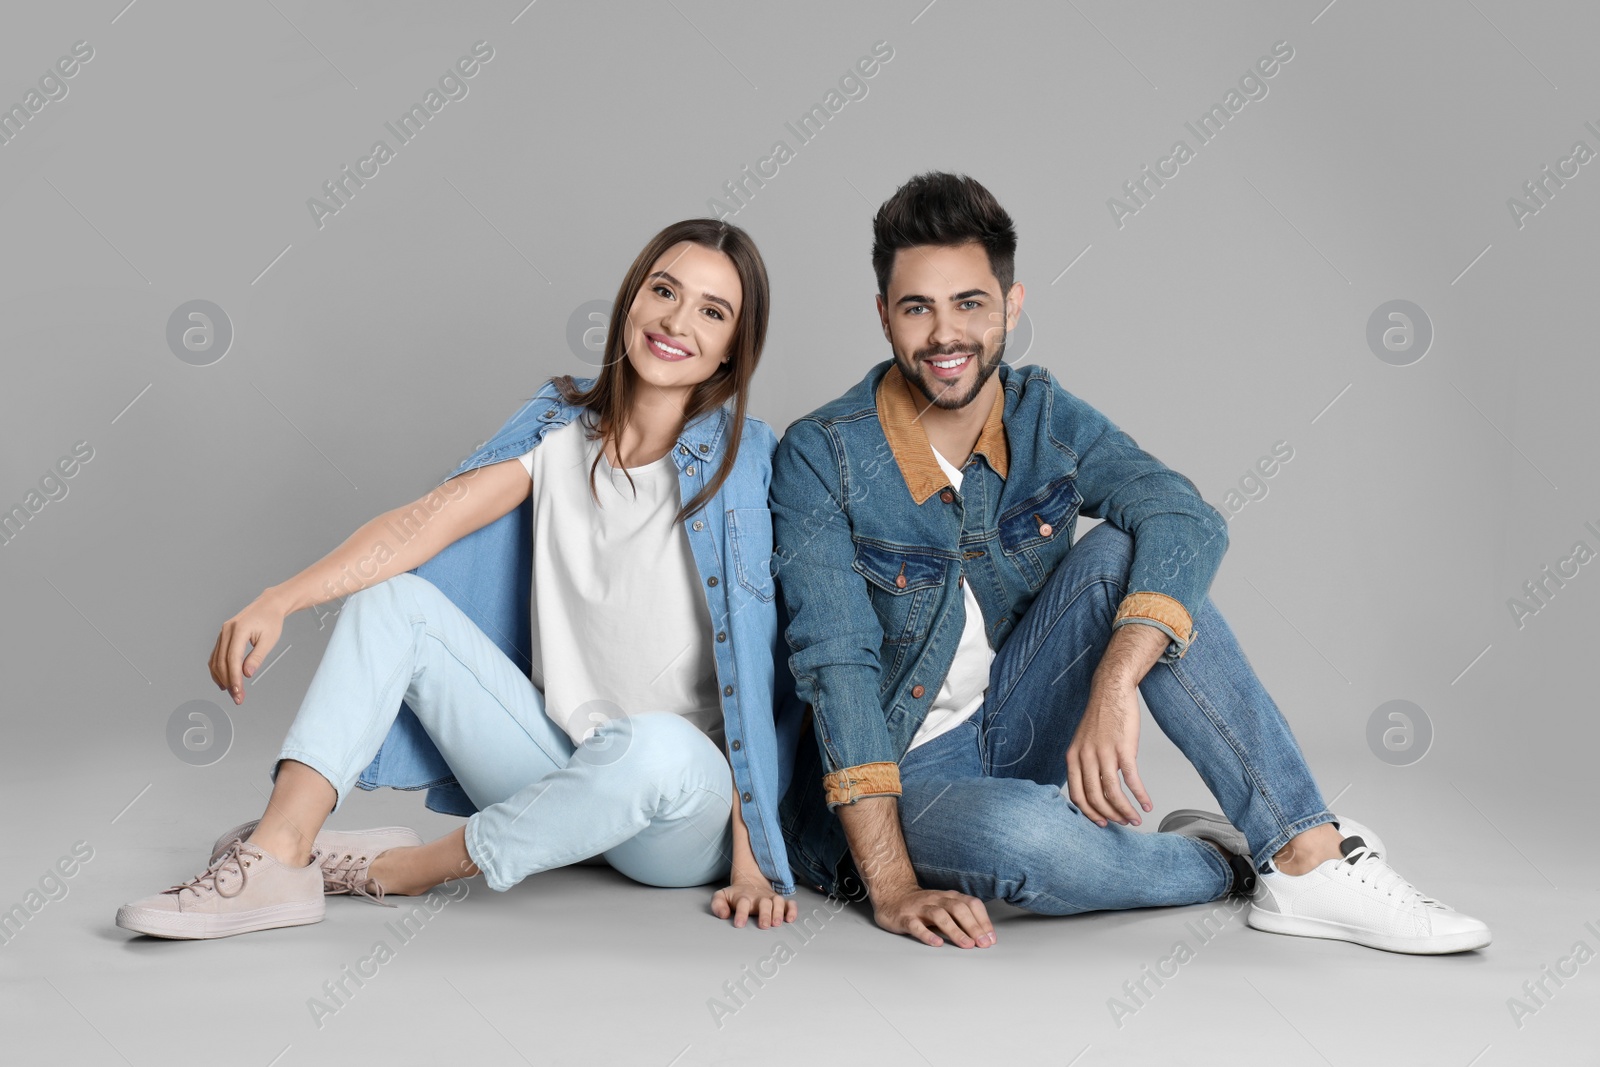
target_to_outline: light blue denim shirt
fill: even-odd
[[[712,617],[710,640],[723,707],[727,751],[754,857],[775,891],[790,895],[794,887],[778,819],[779,800],[788,788],[804,709],[795,698],[793,675],[779,659],[779,609],[771,566],[772,526],[767,499],[776,436],[765,422],[747,415],[735,466],[706,507],[682,520]],[[412,571],[436,585],[526,673],[532,667],[530,622],[532,497],[504,516],[451,544]],[[425,805],[433,811],[466,816],[477,810],[410,708],[404,704],[380,751],[356,782],[362,788],[428,789]],[[486,442],[439,483],[473,469],[528,453],[550,432],[570,423],[583,409],[565,402],[549,381]],[[685,502],[706,485],[724,460],[733,413],[731,404],[698,417],[684,427],[671,453],[679,473],[681,498]],[[586,389],[594,379],[577,378],[577,385]]]

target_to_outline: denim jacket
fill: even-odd
[[[1180,659],[1196,635],[1192,622],[1227,546],[1226,522],[1188,479],[1167,467],[1091,405],[1066,391],[1044,367],[999,365],[1001,388],[971,456],[961,458],[962,486],[957,491],[938,465],[918,416],[927,404],[890,359],[873,367],[858,385],[789,427],[774,456],[770,496],[775,528],[775,569],[788,616],[785,632],[799,701],[809,706],[816,744],[803,745],[782,814],[793,862],[814,885],[827,882],[846,846],[832,809],[860,798],[900,794],[898,765],[949,671],[962,633],[963,586],[970,582],[991,648],[999,649],[1072,544],[1078,515],[1101,518],[1134,536],[1132,568],[1112,626],[1151,624],[1169,637],[1162,661]]]
[[[778,660],[779,609],[770,562],[773,529],[766,501],[776,437],[764,421],[747,416],[735,467],[706,506],[683,521],[710,611],[715,667],[723,702],[726,749],[754,857],[775,891],[788,895],[795,890],[778,822],[778,804],[791,778],[803,709],[794,699],[792,674]],[[532,497],[505,515],[451,544],[412,571],[436,585],[527,673],[531,667],[530,595]],[[469,815],[477,810],[412,711],[405,703],[380,750],[356,783],[363,788],[427,789],[426,807],[448,814]],[[529,452],[550,432],[571,422],[584,409],[565,403],[549,381],[487,441],[443,479]],[[727,404],[686,424],[671,454],[679,472],[681,499],[686,501],[706,485],[723,459],[733,409]],[[586,389],[594,379],[578,378],[577,385]]]

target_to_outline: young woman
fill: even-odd
[[[532,873],[593,858],[646,885],[689,886],[718,881],[710,910],[742,927],[753,914],[761,928],[795,920],[794,888],[777,819],[800,727],[791,674],[779,656],[767,492],[774,433],[744,410],[765,337],[770,299],[764,263],[744,230],[706,218],[668,225],[641,250],[618,289],[598,376],[553,378],[433,492],[371,521],[328,556],[260,596],[224,625],[210,660],[211,677],[239,703],[292,612],[349,594],[275,767],[266,813],[221,835],[202,874],[119,909],[117,925],[155,937],[207,938],[320,921],[328,893],[417,895],[449,879],[480,874],[500,892]],[[426,845],[408,828],[323,831],[354,785],[429,788],[428,807],[469,816],[464,826]]]

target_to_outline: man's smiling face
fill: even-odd
[[[1013,283],[1009,310],[982,244],[973,242],[957,245],[925,245],[899,249],[890,275],[887,296],[878,296],[879,313],[900,371],[935,407],[959,410],[974,400],[1003,360],[1006,334],[1015,326],[1022,294],[1021,283]]]

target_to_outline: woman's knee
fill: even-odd
[[[618,716],[601,723],[582,747],[590,749],[593,757],[618,766],[650,779],[663,782],[688,774],[702,773],[713,766],[725,770],[726,762],[714,743],[696,726],[683,716],[665,712]]]
[[[371,584],[348,596],[340,615],[350,612],[380,611],[404,614],[408,616],[427,615],[432,599],[444,596],[442,592],[428,580],[411,572],[403,572]]]

